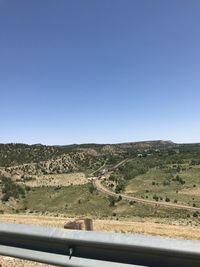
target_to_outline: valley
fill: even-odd
[[[0,187],[0,208],[1,218],[9,218],[6,216],[46,217],[50,216],[52,219],[67,218],[89,217],[96,221],[101,220],[102,222],[109,221],[116,222],[116,225],[124,225],[120,231],[129,232],[128,222],[149,221],[156,221],[156,225],[171,225],[176,220],[176,227],[184,223],[184,227],[199,227],[200,207],[200,144],[176,144],[170,141],[150,141],[146,142],[107,145],[90,144],[56,147],[51,147],[39,145],[8,144],[0,145],[0,172],[1,176]]]

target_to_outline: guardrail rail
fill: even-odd
[[[117,267],[140,266],[163,267],[173,267],[177,266],[188,267],[188,266],[195,267],[200,266],[200,241],[196,240],[180,240],[168,238],[153,237],[133,234],[130,235],[113,233],[81,231],[73,230],[67,230],[55,228],[48,228],[19,224],[10,224],[0,223],[0,255],[15,257],[35,261],[59,266],[82,267]]]

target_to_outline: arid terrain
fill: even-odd
[[[167,238],[172,237],[184,239],[200,239],[200,197],[199,193],[200,187],[200,144],[180,145],[167,141],[155,141],[110,145],[102,145],[92,144],[65,146],[52,146],[13,144],[0,144],[0,222],[10,223],[31,224],[36,226],[55,227],[63,228],[65,223],[78,218],[93,218],[94,231],[110,231],[119,233],[155,235]],[[5,267],[24,266],[43,266],[42,264],[32,263],[22,260],[13,259],[6,257],[0,257],[0,264]]]
[[[193,225],[188,225],[186,221],[177,221],[175,220],[170,222],[157,218],[146,221],[147,220],[136,217],[131,220],[97,220],[99,219],[93,220],[94,228],[95,231],[103,231],[123,233],[133,233],[149,235],[154,235],[166,237],[171,237],[189,239],[196,239],[200,240],[200,227]],[[24,215],[0,215],[0,222],[13,223],[28,224],[38,226],[53,227],[64,228],[64,224],[69,221],[73,221],[75,218],[56,217],[50,216]]]
[[[75,172],[77,173],[56,174],[49,174],[37,176],[34,177],[34,179],[29,180],[25,182],[21,182],[22,184],[24,183],[28,186],[32,187],[51,186],[64,186],[84,184],[88,183],[88,179],[86,178],[85,174],[80,172]]]

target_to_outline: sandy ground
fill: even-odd
[[[50,265],[34,262],[18,259],[13,258],[9,257],[0,257],[0,267],[27,267],[25,266],[30,267],[45,267],[52,266],[54,265]]]
[[[160,219],[153,219],[146,221],[139,218],[135,218],[131,221],[119,220],[94,220],[93,222],[95,231],[108,231],[126,233],[138,233],[148,235],[154,235],[166,237],[172,237],[184,239],[196,239],[200,240],[200,227],[196,226],[186,225],[186,222],[183,221],[181,226],[178,221],[173,221],[168,224]],[[74,220],[69,218],[48,216],[28,215],[0,215],[0,222],[13,223],[21,223],[35,225],[40,226],[55,227],[59,227],[63,228],[64,225],[67,221]],[[38,264],[38,263],[15,259],[7,257],[0,257],[0,267],[13,267],[17,266],[22,267],[28,266],[29,267],[36,266],[40,267],[45,266],[49,266],[51,265]]]
[[[34,187],[47,186],[66,186],[73,185],[84,184],[88,182],[88,179],[86,178],[84,173],[70,173],[68,174],[52,174],[37,176],[35,176],[35,180],[26,181],[25,184],[28,186]]]

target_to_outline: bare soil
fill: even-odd
[[[36,178],[33,180],[25,181],[25,184],[28,186],[32,187],[49,186],[63,186],[76,185],[88,183],[88,179],[86,178],[84,173],[79,172],[79,173],[60,174],[50,174],[38,176],[33,177]]]

